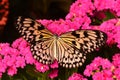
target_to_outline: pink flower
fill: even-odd
[[[120,53],[116,53],[113,57],[112,59],[113,61],[112,62],[116,67],[120,67]]]
[[[114,80],[113,77],[112,71],[109,69],[104,70],[102,71],[104,79],[107,80]]]
[[[114,65],[107,59],[103,59],[101,63],[102,68],[104,69],[108,68],[106,69],[112,69],[110,68]]]
[[[16,60],[16,58],[15,60],[16,56],[14,57],[9,56],[11,55],[8,55],[4,56],[3,62],[6,63],[7,66],[13,66],[15,64]]]
[[[48,76],[52,79],[58,76],[58,70],[56,69],[54,70],[51,72],[50,72]]]
[[[118,47],[120,43],[120,36],[119,38],[120,31],[119,33],[120,27],[119,25],[115,25],[119,22],[119,19],[111,19],[107,21],[104,21],[99,27],[98,25],[98,30],[101,30],[107,34],[108,39],[107,40],[107,44],[111,45],[117,43],[118,43]]]
[[[8,43],[0,43],[0,50],[10,46],[10,44]]]
[[[114,7],[115,1],[113,0],[94,0],[94,4],[97,10],[112,9]]]
[[[48,70],[49,70],[49,66],[36,61],[35,66],[37,70],[43,73]]]
[[[69,77],[68,80],[88,80],[85,78],[81,75],[77,73],[73,73],[72,76]]]
[[[120,15],[120,4],[119,6],[120,0],[115,0],[115,1],[114,5],[113,10],[117,12],[116,13],[119,17]]]
[[[85,71],[84,69],[84,74],[85,76],[89,76],[90,77],[92,73],[93,70],[91,66],[89,65],[87,65]]]
[[[23,57],[24,55],[24,58],[27,64],[33,64],[35,62],[35,58],[34,60],[31,50],[30,52],[30,46],[27,46],[27,47],[21,50],[20,49],[20,53]]]
[[[19,67],[24,68],[26,64],[25,65],[25,61],[24,57],[19,56],[17,57],[16,58],[16,67]]]
[[[27,64],[33,64],[35,61],[35,59],[34,59],[30,50],[31,49],[27,49],[26,47],[25,52],[28,54],[25,54],[25,60]]]
[[[113,64],[107,59],[102,58],[100,57],[96,57],[92,62],[92,64],[91,62],[88,66],[87,64],[85,71],[84,69],[84,75],[88,76],[93,75],[91,74],[98,72],[96,71],[101,71],[105,69],[109,69],[110,70],[112,68]]]
[[[23,39],[24,38],[19,38],[17,39],[13,42],[11,46],[14,48],[18,48],[18,47],[20,43]]]
[[[23,50],[29,45],[27,41],[26,43],[26,40],[22,39],[18,47],[18,49]]]
[[[12,76],[17,73],[17,68],[14,66],[12,66],[8,68],[8,75]]]
[[[1,43],[0,46],[0,53],[1,55],[5,55],[9,54],[10,48],[10,44],[8,43]]]
[[[113,72],[116,79],[116,80],[120,80],[120,67],[118,68],[116,68]]]
[[[101,72],[97,72],[92,76],[93,80],[115,80],[111,77],[113,76],[111,71],[109,70],[104,70]]]
[[[99,67],[101,65],[102,59],[101,57],[96,57],[92,62],[91,64],[87,65],[85,70],[84,71],[84,75],[88,76],[92,75],[92,72],[95,71],[100,70]]]
[[[5,72],[7,68],[7,65],[1,61],[0,62],[0,74]]]
[[[92,0],[77,0],[75,3],[74,2],[70,8],[70,14],[71,12],[78,16],[84,16],[87,12],[90,13],[90,11],[94,10],[94,7],[92,2],[90,1]]]
[[[96,72],[98,73],[95,73],[92,77],[93,80],[105,80],[103,78],[103,74],[100,72]]]
[[[56,59],[53,63],[53,64],[50,65],[51,68],[58,68],[58,63]]]
[[[2,78],[2,73],[0,73],[0,78]]]

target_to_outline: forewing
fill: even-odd
[[[80,50],[80,52],[85,53],[90,53],[90,52],[95,50],[100,47],[104,44],[105,44],[106,40],[107,40],[107,36],[104,32],[97,30],[77,30],[75,31],[69,32],[60,36],[61,39],[68,44],[68,45],[73,46]]]
[[[62,65],[64,67],[69,67],[69,68],[73,67],[77,67],[82,66],[82,65],[85,61],[86,57],[86,53],[89,53],[95,50],[103,45],[106,41],[107,37],[105,33],[101,31],[97,30],[76,30],[78,31],[74,31],[66,33],[60,36],[58,40],[58,48],[59,58],[58,58],[60,65]]]
[[[52,37],[54,35],[49,31],[41,24],[36,21],[33,20],[29,18],[18,17],[17,20],[16,24],[17,23],[16,29],[17,28],[22,37],[29,42],[35,42],[48,39]]]

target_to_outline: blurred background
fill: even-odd
[[[17,30],[16,32],[14,21],[15,23],[15,18],[19,16],[30,17],[34,19],[49,19],[56,20],[61,18],[65,19],[63,18],[68,14],[70,6],[75,0],[10,0],[8,1],[9,3],[9,10],[8,8],[9,13],[7,19],[8,17],[8,19],[5,26],[3,27],[5,28],[2,27],[0,35],[0,40],[3,42],[9,42],[11,43],[16,39],[20,37],[18,34]],[[5,1],[7,0],[0,0],[1,1]],[[1,9],[3,8],[0,8],[0,10]],[[1,3],[0,5],[1,6]]]

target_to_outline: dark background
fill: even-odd
[[[55,20],[56,18],[56,20],[61,18],[65,19],[63,18],[68,14],[70,6],[75,0],[9,0],[9,11],[8,20],[6,26],[5,25],[4,30],[2,36],[0,37],[2,42],[7,42],[11,43],[16,39],[20,37],[17,30],[15,28],[15,24],[14,24],[16,19],[14,18],[17,18],[19,16],[30,17],[34,19],[50,19]]]

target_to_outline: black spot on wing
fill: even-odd
[[[35,25],[35,22],[32,21],[30,25],[33,26]]]
[[[98,39],[101,38],[100,33],[99,31],[95,31],[96,34]]]
[[[81,37],[80,36],[80,34],[78,34],[74,31],[73,30],[72,35],[75,36],[77,38]]]
[[[43,38],[45,36],[41,35],[40,34],[40,38]]]
[[[28,30],[32,33],[35,31],[32,30]]]
[[[84,36],[87,37],[88,37],[88,35],[87,31],[84,31]]]
[[[76,42],[74,41],[71,42],[75,45],[76,45]]]
[[[42,25],[38,27],[38,30],[42,30],[45,29],[43,25]]]

